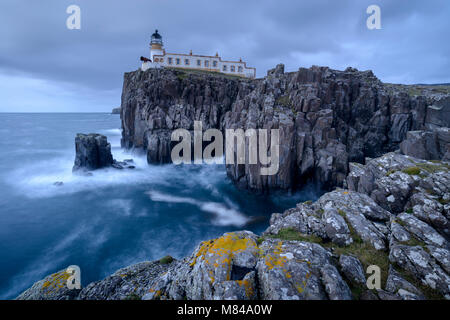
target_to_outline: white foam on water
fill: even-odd
[[[231,225],[240,227],[244,225],[249,222],[249,218],[237,210],[233,208],[228,207],[224,204],[218,202],[200,201],[192,198],[168,195],[157,191],[148,191],[147,193],[152,201],[158,202],[175,203],[184,203],[193,205],[198,207],[202,211],[210,213],[214,215],[214,219],[212,221],[213,225],[223,226],[227,226]]]
[[[13,171],[5,177],[5,182],[13,187],[16,191],[29,198],[46,198],[59,195],[70,194],[83,191],[96,190],[107,187],[124,185],[149,184],[167,185],[171,174],[170,169],[171,165],[156,166],[148,165],[145,159],[127,154],[123,154],[114,158],[121,160],[128,158],[133,158],[135,169],[124,169],[120,170],[112,168],[99,169],[92,172],[92,176],[81,175],[72,173],[73,159],[68,157],[60,157],[38,162],[33,164],[25,165],[19,169]],[[54,185],[55,182],[64,182],[61,186]]]
[[[145,155],[131,153],[122,149],[112,149],[114,159],[121,161],[132,158],[135,169],[125,169],[105,168],[92,171],[90,176],[72,173],[74,150],[68,150],[64,155],[25,164],[5,175],[3,180],[17,192],[29,198],[47,198],[55,196],[71,194],[84,191],[98,190],[104,188],[118,186],[148,185],[155,188],[161,187],[184,186],[188,189],[197,188],[203,188],[218,196],[217,186],[226,180],[226,171],[214,165],[183,165],[179,166],[171,164],[161,165],[149,165]],[[62,185],[55,185],[54,182],[62,182]]]
[[[118,128],[114,128],[112,129],[99,130],[101,131],[99,132],[107,135],[121,135],[122,133],[122,129]]]

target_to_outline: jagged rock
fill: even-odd
[[[339,211],[345,218],[348,223],[362,240],[370,242],[377,250],[384,249],[386,248],[386,235],[387,229],[384,223],[377,223],[375,221],[389,219],[390,213],[386,211],[379,206],[370,198],[364,194],[343,190],[337,190],[325,194],[314,203],[315,208],[321,208],[325,210],[328,208],[333,208]]]
[[[102,280],[91,283],[80,291],[78,299],[83,300],[115,300],[140,299],[151,289],[152,285],[156,278],[166,272],[170,266],[169,264],[162,264],[158,262],[143,262],[118,270],[112,275]]]
[[[344,255],[339,256],[339,264],[343,274],[350,281],[357,284],[362,285],[366,285],[366,280],[364,270],[362,265],[360,261],[356,258],[352,256]]]
[[[366,290],[361,294],[360,299],[361,300],[379,300],[378,296],[370,290]]]
[[[279,64],[273,69],[268,70],[267,75],[270,76],[279,76],[283,74],[284,74],[284,64]]]
[[[399,224],[397,220],[393,218],[391,221],[390,230],[391,228],[391,244],[395,244],[395,241],[404,243],[409,242],[412,238],[410,234],[403,226]]]
[[[377,294],[381,301],[382,300],[401,300],[401,298],[399,295],[391,293],[381,289],[379,289],[378,291],[377,289]]]
[[[275,213],[271,217],[269,226],[263,234],[269,234],[276,235],[283,229],[293,229],[305,234],[314,234],[322,238],[326,238],[326,235],[323,222],[320,214],[314,211],[309,205],[300,203],[294,208],[288,209],[282,214]]]
[[[450,228],[449,217],[450,207],[449,203],[450,195],[450,166],[447,162],[433,161],[426,161],[395,153],[390,153],[378,158],[369,160],[365,166],[361,165],[351,166],[351,172],[347,178],[347,184],[349,188],[370,195],[376,203],[395,214],[407,211],[417,218],[430,225],[444,237],[450,237]]]
[[[430,160],[437,160],[442,158],[442,155],[439,154],[439,147],[436,133],[431,131],[409,131],[405,140],[400,143],[400,149],[403,154],[417,158],[421,159]]]
[[[450,97],[441,97],[434,100],[431,105],[428,106],[427,109],[425,122],[426,128],[432,130],[441,127],[449,127],[450,119]]]
[[[428,251],[430,254],[447,273],[448,274],[450,274],[450,252],[448,248],[443,248],[430,245],[427,246]]]
[[[192,131],[194,120],[202,121],[203,129],[216,128],[223,132],[227,129],[280,129],[280,162],[277,174],[270,176],[260,175],[260,164],[227,164],[227,175],[240,187],[262,192],[269,192],[274,189],[294,189],[297,184],[312,178],[326,188],[344,185],[350,161],[364,162],[366,157],[376,157],[399,148],[400,144],[411,131],[434,131],[439,145],[439,157],[450,157],[448,126],[448,95],[423,92],[423,95],[411,96],[407,87],[384,84],[370,71],[358,71],[354,69],[339,71],[324,67],[301,68],[296,72],[285,72],[282,64],[269,71],[265,78],[250,80],[207,73],[165,69],[129,72],[125,74],[121,104],[122,134],[122,146],[128,148],[143,148],[147,153],[147,160],[152,163],[166,163],[171,161],[170,152],[172,143],[170,138],[172,130],[182,128]],[[433,147],[424,139],[427,150]]]
[[[334,266],[328,264],[321,269],[322,278],[322,282],[323,282],[325,286],[325,290],[327,293],[330,300],[351,300],[352,296],[351,292],[348,286],[345,281],[344,282],[337,270]]]
[[[332,242],[342,246],[347,245],[353,242],[348,226],[344,218],[340,215],[336,209],[332,208],[326,208],[324,211],[323,218],[325,231],[328,237]]]
[[[247,273],[242,280],[230,281],[225,281],[215,284],[214,289],[214,300],[252,300],[257,299],[256,280],[254,271],[250,271],[252,272]]]
[[[15,300],[72,300],[79,294],[80,290],[78,289],[69,289],[67,286],[67,281],[71,275],[64,269],[48,276],[41,280],[33,284],[33,286],[22,293]]]
[[[450,299],[450,277],[432,258],[421,246],[411,246],[396,244],[390,248],[389,260],[394,263],[395,263],[413,275],[425,284],[436,290],[448,299]]]
[[[386,285],[386,290],[391,293],[399,295],[403,300],[424,300],[425,298],[422,292],[410,283],[401,277],[401,276],[395,269],[390,266],[387,280]]]
[[[274,239],[268,239],[261,244],[261,257],[257,264],[257,269],[260,286],[260,295],[262,299],[277,300],[307,300],[328,299],[323,287],[320,270],[324,265],[331,264],[331,253],[326,250],[318,244],[306,242],[288,241],[282,241]]]
[[[111,166],[113,163],[113,158],[111,152],[111,145],[107,141],[106,136],[99,134],[77,134],[75,141],[75,145],[76,153],[73,171],[76,171],[81,169],[86,170],[93,170],[105,167]]]
[[[426,223],[420,220],[414,216],[406,213],[403,213],[397,216],[397,220],[402,223],[402,225],[406,229],[418,239],[428,244],[433,245],[440,247],[444,247],[444,248],[449,246],[447,241],[436,231]]]
[[[305,204],[298,204],[296,208],[287,210],[283,215],[277,214],[273,215],[271,219],[271,225],[266,229],[265,234],[276,234],[283,229],[292,228],[304,234],[313,234],[325,240],[330,240],[335,243],[341,245],[347,245],[353,242],[349,226],[351,226],[359,237],[366,241],[370,242],[376,249],[385,249],[386,245],[388,229],[385,222],[382,220],[390,219],[390,213],[379,206],[370,198],[366,195],[348,190],[337,190],[325,194],[310,206]]]

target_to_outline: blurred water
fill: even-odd
[[[103,278],[119,268],[145,260],[154,260],[168,254],[178,258],[188,255],[200,241],[215,237],[229,231],[243,229],[260,232],[266,228],[271,213],[283,211],[298,202],[317,198],[316,192],[311,188],[293,195],[264,197],[237,190],[227,178],[223,165],[152,166],[147,164],[144,156],[124,152],[120,147],[120,116],[102,113],[70,114],[0,114],[0,299],[12,298],[44,276],[73,264],[81,266],[83,284]],[[74,137],[77,132],[87,133],[96,132],[107,135],[112,147],[113,157],[118,160],[133,158],[137,167],[133,170],[106,169],[95,171],[92,177],[72,175],[71,171],[75,154]],[[63,181],[63,186],[52,185],[57,181]]]

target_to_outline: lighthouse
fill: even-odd
[[[150,48],[150,58],[152,62],[156,62],[154,60],[154,56],[156,55],[160,56],[164,56],[165,53],[163,47],[163,43],[161,35],[158,32],[158,30],[155,30],[151,37]]]
[[[142,57],[139,59],[142,61],[141,70],[145,71],[151,68],[168,68],[193,69],[214,72],[243,77],[255,78],[256,73],[256,69],[252,67],[248,67],[245,62],[240,59],[237,61],[223,60],[217,52],[214,56],[202,55],[196,55],[192,53],[192,49],[189,54],[181,53],[167,53],[163,47],[162,37],[157,30],[151,35],[150,50],[150,58]]]

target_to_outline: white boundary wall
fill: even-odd
[[[203,70],[208,71],[213,71],[231,75],[236,75],[251,78],[255,78],[256,74],[255,68],[247,68],[244,61],[224,61],[218,56],[210,56],[179,54],[166,53],[163,51],[161,55],[161,50],[151,50],[152,62],[143,62],[141,69],[144,71],[150,68],[168,67]],[[152,52],[157,51],[159,52]]]

